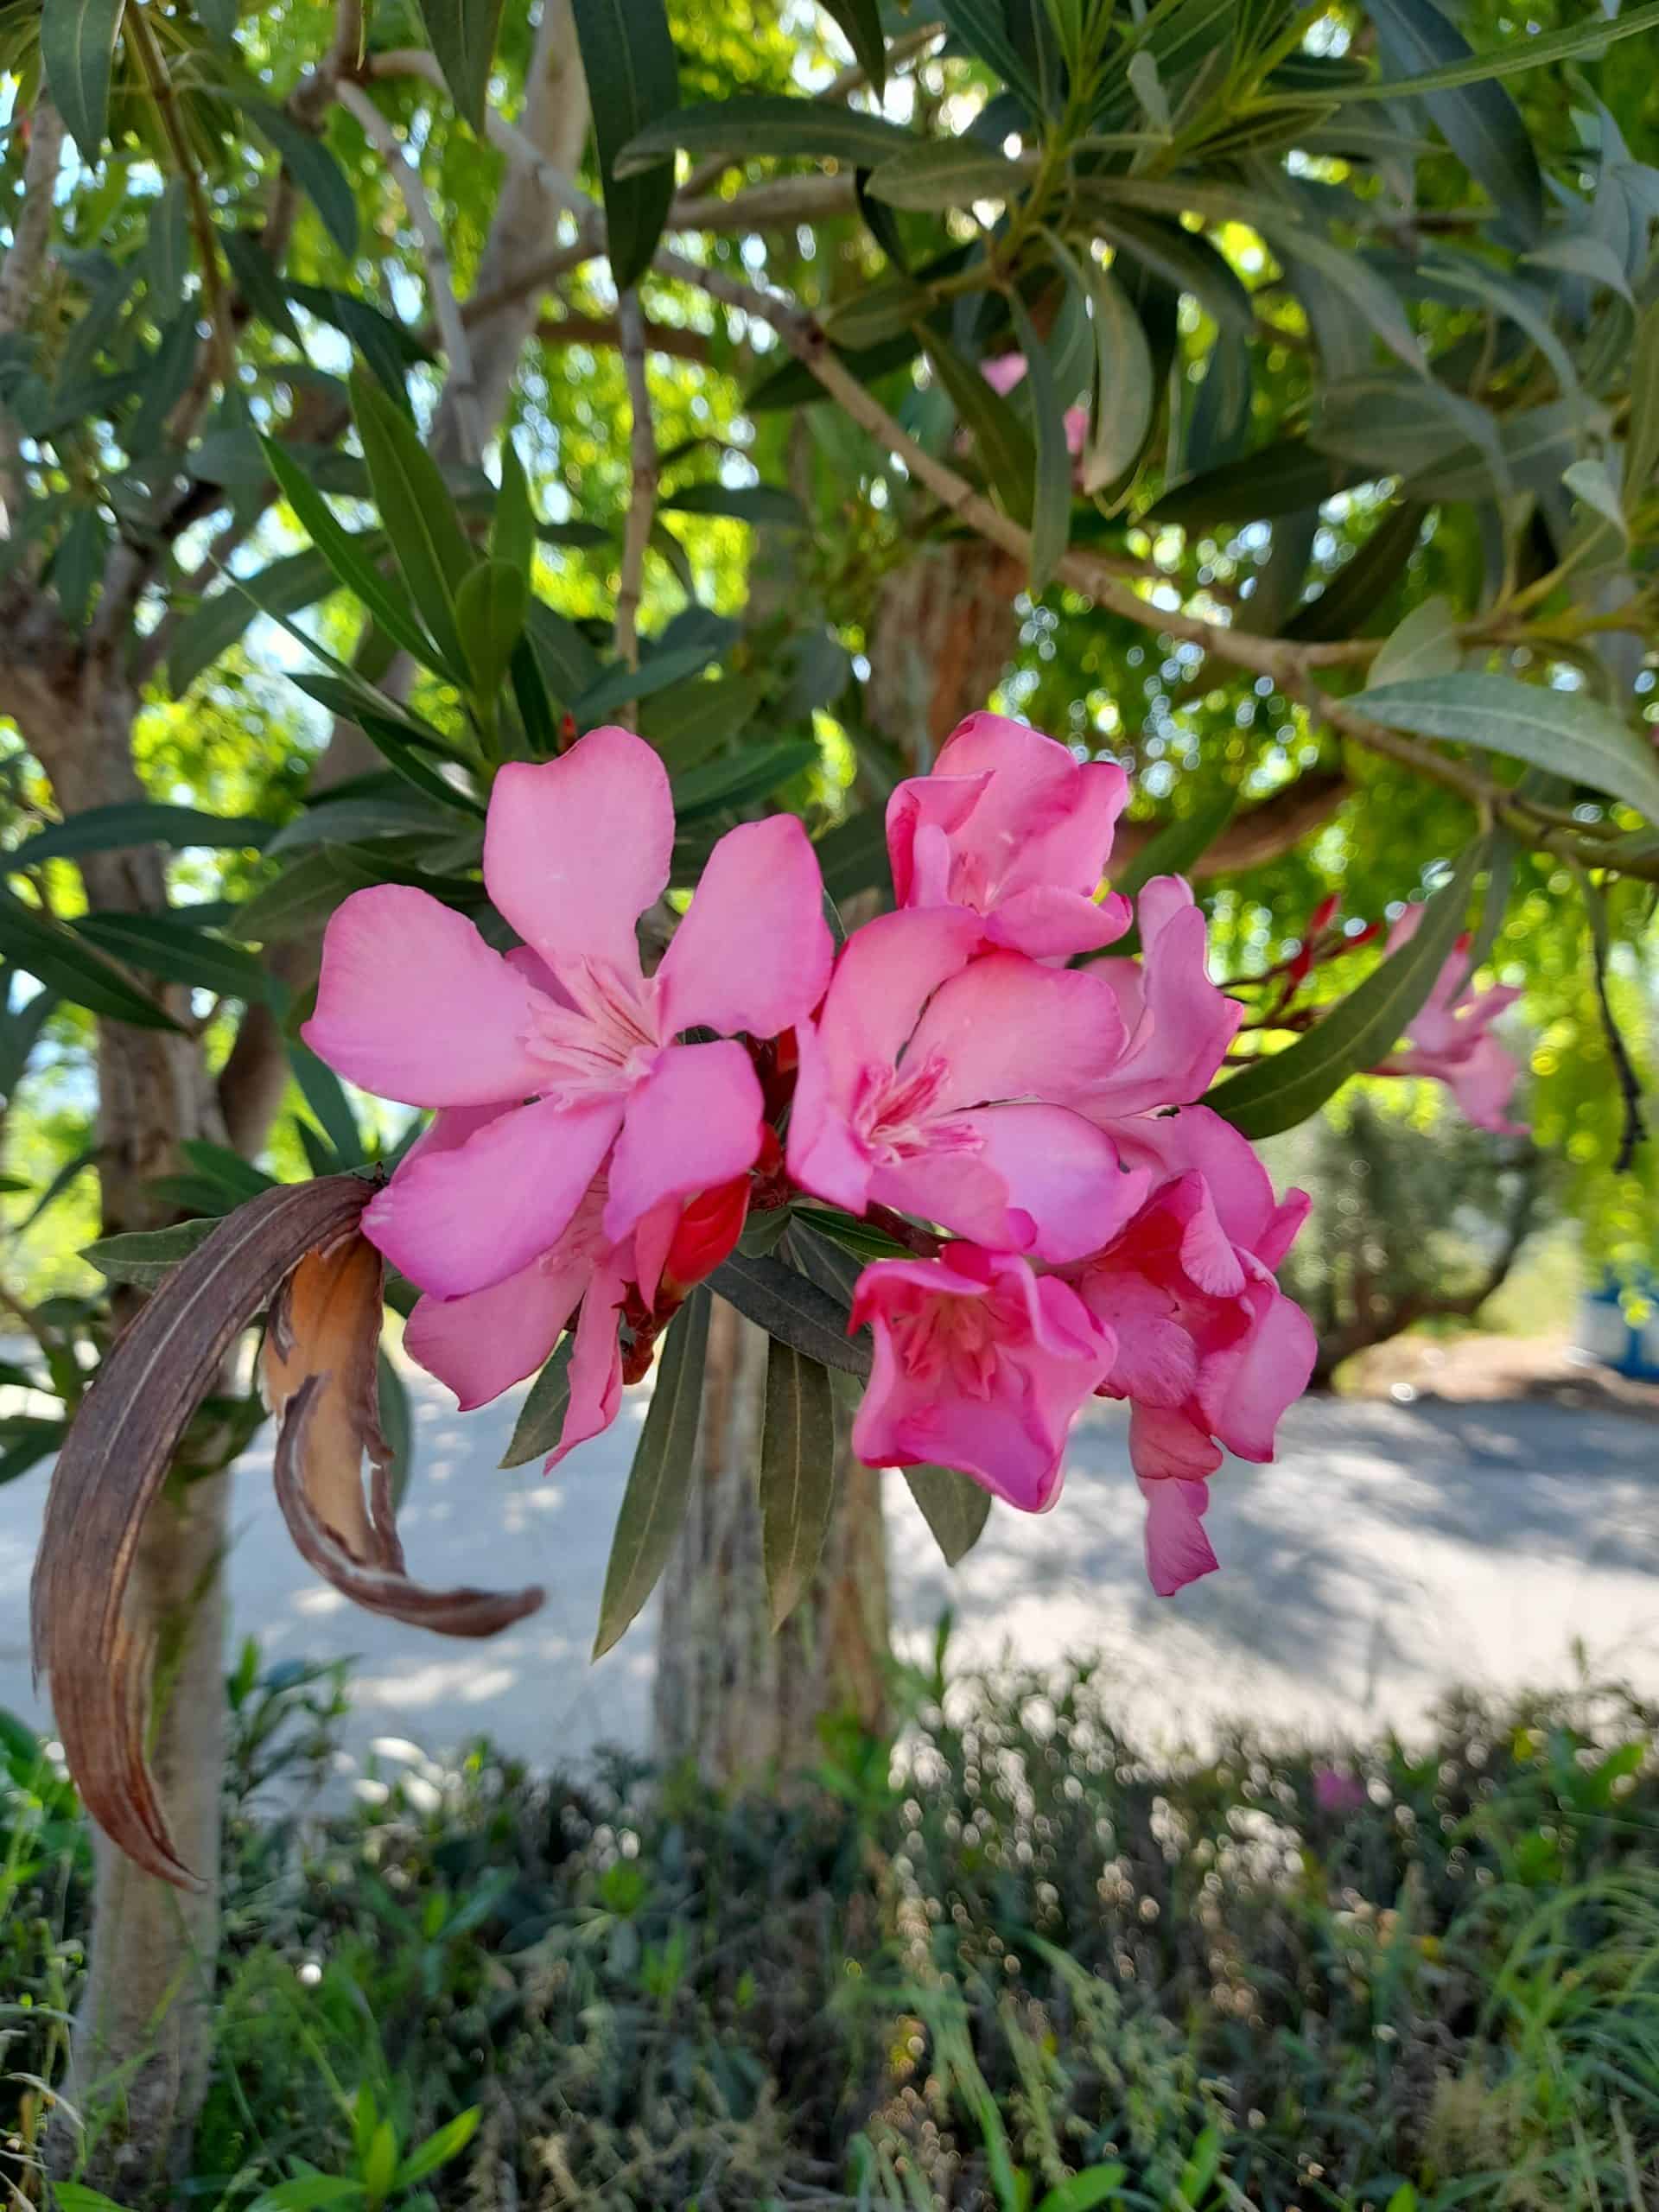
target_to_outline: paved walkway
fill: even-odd
[[[1132,1725],[1144,1735],[1174,1740],[1233,1713],[1292,1729],[1345,1732],[1414,1724],[1447,1685],[1560,1685],[1573,1676],[1580,1640],[1592,1669],[1620,1675],[1659,1697],[1659,1422],[1618,1412],[1536,1404],[1313,1401],[1292,1411],[1275,1467],[1229,1466],[1216,1484],[1210,1525],[1224,1571],[1167,1602],[1153,1598],[1141,1572],[1138,1498],[1128,1473],[1122,1413],[1103,1405],[1078,1429],[1060,1505],[1038,1520],[997,1510],[982,1542],[954,1576],[946,1571],[897,1477],[890,1510],[897,1612],[920,1645],[947,1604],[955,1609],[958,1666],[1012,1652],[1030,1663],[1097,1649],[1121,1678]],[[610,1535],[643,1402],[633,1392],[615,1429],[545,1479],[535,1469],[496,1470],[519,1396],[462,1418],[436,1384],[415,1376],[418,1464],[403,1522],[412,1571],[447,1581],[546,1584],[545,1611],[489,1645],[460,1645],[361,1614],[313,1580],[292,1551],[269,1492],[269,1449],[251,1453],[238,1479],[231,1580],[236,1633],[257,1633],[270,1657],[357,1657],[350,1749],[366,1759],[377,1738],[405,1738],[438,1752],[480,1731],[539,1764],[580,1757],[599,1741],[644,1745],[654,1632],[648,1615],[597,1668],[587,1660]],[[47,1485],[42,1470],[0,1491],[0,1706],[43,1722],[28,1681],[27,1582]]]

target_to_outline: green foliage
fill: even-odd
[[[245,1646],[233,1674],[226,1939],[217,1968],[222,2046],[191,2165],[190,2200],[220,2209],[373,2200],[461,2208],[511,2185],[529,2202],[547,2180],[596,2212],[677,2212],[693,2201],[944,2208],[1290,2212],[1447,2212],[1472,2202],[1521,2212],[1631,2212],[1644,2202],[1659,2147],[1651,1998],[1659,1963],[1653,1713],[1623,1691],[1588,1689],[1492,1709],[1454,1697],[1420,1740],[1287,1747],[1239,1730],[1181,1761],[1153,1760],[1122,1733],[1113,1683],[1087,1665],[1052,1680],[914,1678],[908,1754],[830,1728],[820,1771],[785,1795],[716,1800],[690,1778],[652,1777],[618,1759],[581,1778],[537,1779],[480,1745],[450,1770],[421,1760],[390,1771],[385,1798],[311,1822],[270,1811],[325,1771],[341,1698],[339,1675],[266,1666]],[[9,1999],[0,2113],[24,2147],[39,2138],[40,2096],[27,2076],[55,2075],[79,1969],[89,1856],[71,1793],[26,1731],[6,1723],[0,1755],[0,1948]]]

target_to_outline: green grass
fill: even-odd
[[[1160,1768],[1136,1751],[1109,1676],[908,1683],[913,1718],[903,1751],[831,1729],[819,1773],[790,1792],[727,1801],[617,1759],[575,1780],[538,1778],[481,1745],[453,1773],[416,1772],[378,1803],[319,1824],[251,1818],[247,1797],[321,1766],[339,1707],[336,1680],[240,1669],[217,2062],[184,2204],[245,2209],[313,2175],[337,2179],[339,2203],[633,2212],[633,2208],[973,2208],[973,2212],[1611,2212],[1659,2202],[1659,1795],[1652,1712],[1619,1689],[1536,1697],[1500,1712],[1453,1700],[1427,1744],[1284,1748],[1236,1735],[1217,1757]],[[10,2177],[30,2198],[29,2151],[78,1975],[86,1899],[86,1843],[67,1789],[14,1729],[0,1791],[0,2145],[13,2131]]]

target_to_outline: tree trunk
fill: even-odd
[[[229,1481],[221,1477],[167,1488],[143,1529],[128,1604],[156,1626],[167,1679],[152,1720],[151,1758],[165,1815],[187,1861],[203,1876],[204,1889],[188,1898],[137,1869],[97,1837],[91,1973],[76,2023],[65,2099],[86,2132],[60,2107],[48,2148],[54,2172],[76,2174],[124,2202],[162,2179],[193,2125],[206,2082],[217,1926],[224,1611],[217,1566],[226,1539]],[[101,1020],[98,1028],[99,1149],[103,1234],[155,1228],[168,1217],[149,1191],[153,1178],[177,1169],[181,1139],[222,1135],[200,1049],[192,1037]],[[92,651],[60,672],[52,700],[24,701],[26,733],[65,815],[144,796],[131,763],[130,733],[138,702],[107,657]],[[158,912],[166,904],[162,855],[151,847],[83,857],[80,868],[89,904],[96,909]],[[137,1300],[125,1292],[113,1300],[116,1326],[130,1319]],[[165,995],[175,1019],[188,1016],[188,993]]]
[[[717,1299],[711,1324],[696,1485],[663,1583],[652,1714],[654,1752],[666,1766],[691,1764],[715,1785],[817,1764],[826,1723],[846,1717],[877,1734],[891,1726],[888,1585],[880,1473],[856,1462],[844,1441],[839,1453],[836,1502],[816,1581],[782,1630],[774,1637],[768,1624],[754,1480],[765,1363],[761,1334]],[[1018,645],[1019,568],[995,549],[956,542],[927,550],[886,580],[872,626],[868,709],[874,726],[924,770],[957,721],[984,704]]]

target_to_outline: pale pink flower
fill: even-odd
[[[855,933],[842,952],[818,1017],[797,1026],[800,1065],[788,1136],[788,1170],[798,1185],[857,1215],[876,1203],[914,1215],[978,1243],[1052,1260],[1079,1256],[1108,1242],[1139,1205],[1149,1179],[1122,1173],[1112,1141],[1082,1116],[1055,1103],[1104,1077],[1122,1048],[1122,1026],[1113,990],[1090,970],[1052,969],[1008,950],[972,957],[983,936],[980,916],[962,907],[943,907],[882,915]]]
[[[864,1463],[876,1466],[938,1464],[956,1468],[1020,1510],[1043,1511],[1058,1494],[1065,1445],[1073,1415],[1101,1379],[1112,1354],[1111,1336],[1094,1321],[1076,1293],[1054,1275],[1039,1276],[1019,1255],[953,1243],[935,1259],[879,1261],[866,1268],[856,1287],[852,1325],[870,1326],[874,1369],[852,1429],[854,1450]]]
[[[1128,779],[1113,762],[1079,762],[1065,747],[1021,723],[984,711],[967,718],[946,741],[931,773],[899,783],[887,804],[887,834],[897,904],[901,908],[963,907],[982,918],[986,941],[1041,958],[1061,958],[1100,949],[1122,936],[1131,922],[1130,901],[1120,895],[1095,899],[1111,851],[1114,827],[1128,798]]]
[[[1307,1385],[1317,1348],[1303,1312],[1280,1291],[1273,1276],[1307,1213],[1307,1195],[1295,1191],[1276,1204],[1269,1179],[1246,1140],[1209,1109],[1193,1105],[1170,1117],[1148,1116],[1124,1135],[1123,1153],[1164,1178],[1134,1221],[1111,1245],[1071,1273],[1085,1305],[1115,1338],[1116,1351],[1102,1392],[1131,1402],[1130,1459],[1147,1503],[1147,1567],[1155,1590],[1166,1596],[1217,1565],[1201,1522],[1208,1501],[1206,1478],[1222,1465],[1222,1446],[1249,1460],[1271,1459],[1279,1417]]]
[[[1379,1074],[1431,1077],[1446,1084],[1465,1116],[1476,1126],[1505,1135],[1526,1135],[1526,1125],[1509,1121],[1506,1114],[1522,1069],[1491,1033],[1492,1023],[1522,995],[1518,988],[1501,986],[1476,990],[1467,971],[1471,938],[1462,936],[1441,970],[1425,1005],[1406,1028],[1409,1048],[1395,1053],[1373,1071]],[[1388,940],[1387,951],[1393,953],[1414,936],[1424,909],[1410,905],[1394,925]]]
[[[801,1019],[822,995],[832,955],[817,861],[800,822],[783,816],[734,829],[715,848],[688,912],[654,976],[643,975],[634,924],[667,886],[675,823],[667,775],[656,753],[626,730],[594,730],[558,760],[505,766],[496,777],[485,836],[484,880],[494,906],[526,945],[504,957],[467,921],[418,889],[386,885],[353,893],[330,919],[308,1044],[335,1069],[365,1089],[416,1106],[495,1108],[462,1142],[417,1147],[364,1213],[365,1230],[413,1281],[448,1298],[496,1285],[555,1248],[608,1155],[602,1233],[615,1246],[657,1205],[727,1183],[753,1164],[762,1141],[762,1094],[749,1056],[734,1034],[770,1039]],[[678,1044],[680,1033],[701,1026],[721,1033],[721,1041]]]

